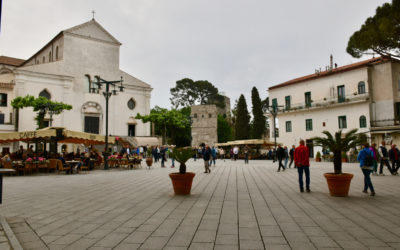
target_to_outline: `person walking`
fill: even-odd
[[[213,163],[215,167],[215,164],[217,156],[217,152],[214,146],[211,148],[211,154],[212,158],[210,160],[210,164],[209,164],[211,167],[212,163]]]
[[[249,153],[249,149],[247,145],[245,145],[245,147],[243,149],[244,154],[245,158],[245,164],[248,164],[249,160],[248,161]]]
[[[304,192],[303,176],[303,172],[305,173],[306,185],[306,191],[310,193],[310,174],[309,165],[310,167],[309,160],[309,149],[305,146],[305,142],[304,140],[300,140],[300,144],[296,149],[295,147],[294,156],[294,163],[297,168],[299,181],[300,192]]]
[[[210,173],[211,171],[209,165],[209,163],[211,155],[211,151],[208,145],[207,143],[203,149],[202,155],[203,155],[204,164],[205,168],[205,172],[203,173]]]
[[[295,145],[292,145],[292,147],[289,152],[290,159],[289,168],[290,168],[293,162],[294,158]]]
[[[379,146],[378,152],[380,156],[380,166],[379,175],[384,175],[383,172],[383,166],[386,165],[389,171],[393,176],[394,174],[388,160],[388,151],[385,146],[385,141],[382,141],[381,144],[380,148]]]
[[[378,160],[377,158],[378,154],[377,156],[376,144],[374,142],[370,147],[369,149],[373,152],[373,168],[372,175],[378,175],[377,170],[377,164]]]
[[[374,196],[375,194],[374,188],[371,180],[370,175],[373,169],[373,159],[374,161],[373,153],[374,152],[369,149],[369,145],[367,142],[359,153],[357,159],[360,163],[360,167],[364,175],[364,188],[362,192],[364,193],[368,193],[368,188],[369,188],[371,192],[370,196]]]
[[[172,165],[171,163],[171,168],[174,168],[175,166],[174,162],[175,164],[175,159],[173,155],[173,150],[171,146],[168,150],[169,150],[169,153],[171,161]]]
[[[160,149],[161,166],[163,168],[165,167],[166,155],[166,149],[162,146]]]
[[[282,161],[285,155],[284,149],[279,145],[277,150],[276,151],[276,155],[278,159],[278,167],[279,165],[277,172],[280,172],[281,166],[284,172],[285,168],[283,164],[282,165]]]
[[[219,152],[220,158],[224,160],[225,163],[225,151],[222,147]]]
[[[396,146],[396,144],[392,144],[392,146],[390,150],[389,151],[389,157],[391,161],[392,165],[392,171],[396,176],[398,173],[399,165],[399,161],[400,157],[399,156],[399,151]]]
[[[284,146],[284,168],[287,169],[288,160],[289,158],[289,154],[287,146]]]
[[[238,158],[239,149],[236,145],[233,149],[234,158],[235,162]]]

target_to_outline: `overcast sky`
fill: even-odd
[[[208,80],[231,99],[232,106],[241,93],[245,95],[249,110],[251,106],[251,88],[256,85],[263,99],[268,95],[268,87],[305,75],[314,73],[316,68],[329,66],[329,56],[333,53],[334,61],[340,66],[361,60],[350,57],[345,51],[348,39],[354,31],[358,30],[367,17],[374,15],[376,7],[391,1],[375,0],[296,0],[278,1],[256,0],[86,0],[3,0],[3,10],[0,40],[0,55],[27,59],[40,49],[62,30],[66,29],[90,20],[92,16],[91,10],[96,10],[95,19],[122,43],[119,68],[152,85],[154,89],[152,93],[151,106],[171,107],[169,89],[175,86],[177,80],[187,77],[196,80]]]

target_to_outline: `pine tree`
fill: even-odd
[[[250,124],[249,126],[250,116],[247,107],[246,101],[244,96],[242,94],[239,99],[237,107],[237,115],[235,125],[235,139],[238,140],[249,139],[250,133]]]
[[[262,103],[257,89],[256,87],[253,87],[252,92],[252,105],[253,121],[252,134],[252,138],[257,139],[261,139],[265,131],[266,121],[266,119],[263,113],[262,107]]]

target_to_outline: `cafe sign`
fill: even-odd
[[[21,132],[20,131],[19,136],[21,139],[36,138],[37,136],[37,132],[35,131],[27,131],[25,132]]]

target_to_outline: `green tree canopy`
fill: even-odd
[[[218,143],[223,143],[229,141],[233,139],[233,133],[232,128],[228,121],[223,116],[219,115],[218,114],[217,127]]]
[[[247,107],[246,101],[244,95],[242,94],[239,99],[237,106],[237,111],[236,109],[237,114],[235,124],[235,138],[236,140],[249,139],[250,135],[250,126],[249,124],[250,120],[250,116]]]
[[[253,115],[252,134],[252,138],[257,139],[261,139],[265,131],[266,127],[266,119],[264,115],[264,113],[262,109],[262,102],[260,98],[259,93],[256,87],[252,87],[252,111]]]
[[[218,89],[214,85],[209,82],[205,80],[194,81],[188,78],[184,78],[184,79],[177,81],[175,87],[170,89],[170,92],[172,96],[170,99],[172,104],[175,108],[181,107],[185,107],[195,105],[214,104],[221,108],[225,107],[224,97],[218,93]]]
[[[65,110],[71,110],[73,106],[59,102],[55,102],[48,99],[44,97],[40,97],[36,98],[32,96],[28,95],[24,97],[17,97],[11,101],[11,106],[17,110],[22,109],[26,107],[33,107],[33,111],[38,113],[35,119],[37,123],[39,129],[44,128],[44,116],[48,110],[53,111],[53,115],[57,115],[61,113]]]
[[[142,115],[138,113],[136,116],[136,119],[142,120],[144,123],[151,122],[155,124],[156,129],[156,133],[163,136],[163,143],[167,143],[166,139],[168,135],[172,139],[173,139],[172,143],[176,144],[175,135],[179,136],[182,130],[187,130],[189,127],[189,141],[190,139],[190,126],[189,115],[184,115],[187,113],[187,109],[182,111],[174,109],[170,110],[157,106],[150,110],[150,115]],[[190,109],[189,112],[190,115]]]
[[[350,38],[346,49],[348,53],[354,57],[359,58],[364,54],[376,53],[382,56],[386,56],[400,58],[400,0],[393,0],[392,3],[386,3],[376,9],[376,13],[373,17],[369,17],[361,27],[360,30],[356,31]]]

